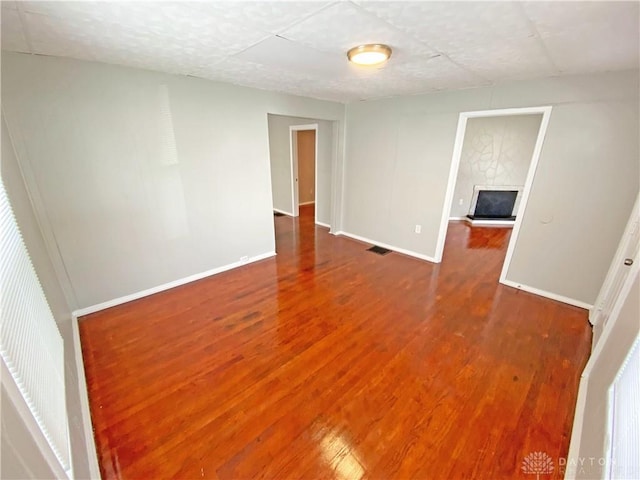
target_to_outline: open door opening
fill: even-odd
[[[334,214],[335,179],[339,137],[336,121],[268,114],[268,130],[272,196],[274,216],[276,251],[281,251],[294,237],[308,245],[319,233],[328,234],[333,222]]]
[[[290,152],[292,180],[291,178],[292,192],[293,216],[299,216],[300,212],[300,206],[305,206],[314,209],[314,221],[318,221],[315,213],[317,185],[317,180],[318,124],[310,124],[308,125],[296,125],[290,126]]]
[[[458,247],[471,254],[471,250],[494,250],[495,261],[503,262],[512,228],[517,217],[523,191],[541,124],[542,114],[492,116],[471,118],[467,121],[449,216],[449,228],[453,229],[445,241],[461,243]]]
[[[480,217],[475,225],[514,227],[511,234],[504,233],[495,237],[509,237],[499,283],[507,283],[506,276],[526,207],[545,136],[552,108],[546,106],[460,113],[459,121],[436,251],[436,261],[441,262],[450,220],[464,220],[473,223],[473,216]],[[481,205],[487,208],[479,215],[475,215]],[[482,192],[488,193],[487,198],[482,199]],[[485,241],[485,235],[481,235],[481,241]],[[470,130],[470,137],[465,135]]]

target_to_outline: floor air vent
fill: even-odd
[[[286,216],[282,213],[278,212],[274,212],[274,216],[277,217],[279,217]]]
[[[391,252],[391,250],[378,246],[373,246],[367,250],[380,255],[385,255]]]

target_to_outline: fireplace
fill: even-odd
[[[468,217],[473,220],[499,220],[514,221],[518,206],[522,187],[518,186],[474,186],[474,194],[472,198],[471,208]]]

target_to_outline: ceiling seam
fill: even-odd
[[[143,23],[145,8],[127,8],[117,12],[87,9],[70,11],[66,7],[41,9],[37,3],[15,4],[11,37],[20,53],[70,58],[195,77],[344,103],[365,99],[376,99],[497,85],[505,82],[572,74],[586,74],[637,68],[637,54],[633,63],[630,56],[639,26],[625,21],[638,8],[615,7],[609,21],[600,8],[581,15],[581,9],[558,9],[540,9],[527,5],[511,6],[502,19],[504,9],[469,11],[452,6],[445,8],[391,8],[391,1],[375,4],[357,0],[318,0],[296,9],[270,7],[266,0],[255,12],[242,6],[211,10],[213,17],[201,20],[201,9],[167,10],[154,25]],[[314,73],[301,49],[301,62],[271,62],[259,56],[245,61],[245,52],[272,42],[284,51],[295,46],[304,47],[311,58],[315,52],[334,55],[328,71],[332,72],[345,43],[359,40],[358,25],[362,25],[371,41],[389,42],[396,50],[396,60],[389,63],[380,74],[362,75],[353,69],[326,76]],[[626,41],[616,58],[609,60],[598,48],[603,45],[612,47],[621,39]],[[585,24],[565,41],[566,27],[562,22],[580,18]],[[171,51],[150,44],[148,38],[173,40]],[[104,42],[93,42],[100,33],[90,27],[99,19],[106,33]],[[108,25],[120,25],[119,18],[128,12],[121,31],[109,32]],[[463,21],[477,27],[479,38],[473,37]],[[481,42],[483,32],[497,43]],[[504,24],[501,29],[495,27],[496,20]],[[170,18],[176,12],[179,22]],[[443,43],[461,37],[459,42]],[[479,20],[479,11],[487,14]]]
[[[278,36],[283,33],[287,30],[310,18],[327,9],[337,4],[342,3],[341,1],[333,1],[327,3],[321,7],[308,14],[302,16],[296,20],[286,26],[281,28],[276,31]]]
[[[397,32],[410,38],[416,42],[421,44],[427,47],[459,68],[485,82],[489,85],[493,84],[492,80],[486,77],[455,61],[446,53],[434,47],[428,43],[422,40],[417,38],[410,33],[406,31],[387,20],[368,10],[360,5],[355,3],[351,0],[349,2],[363,13],[383,22]]]
[[[341,3],[339,1],[336,1],[327,3],[320,8],[315,10],[308,14],[302,16],[290,24],[274,31],[277,33],[265,32],[266,36],[244,48],[240,50],[225,56],[224,59],[234,57],[256,46],[274,36],[279,36],[287,40],[293,41],[285,37],[281,36],[281,33],[298,24],[314,16],[318,13],[328,8],[337,3]]]
[[[551,55],[535,24],[528,16],[522,4],[515,2],[514,5],[520,13],[529,27],[534,37],[536,38],[537,42],[536,42],[542,52],[552,67],[556,74],[561,74],[562,72],[556,64]]]

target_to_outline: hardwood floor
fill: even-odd
[[[450,225],[443,263],[436,265],[394,253],[382,257],[367,251],[368,245],[328,234],[325,228],[313,226],[313,208],[302,208],[301,218],[275,217],[278,256],[82,318],[80,327],[94,429],[103,478],[161,479],[165,478],[378,479],[536,478],[521,469],[524,457],[535,450],[547,453],[555,463],[554,473],[543,478],[563,478],[559,458],[566,457],[580,374],[589,355],[591,334],[586,311],[497,284],[510,229],[472,228],[460,222]]]

